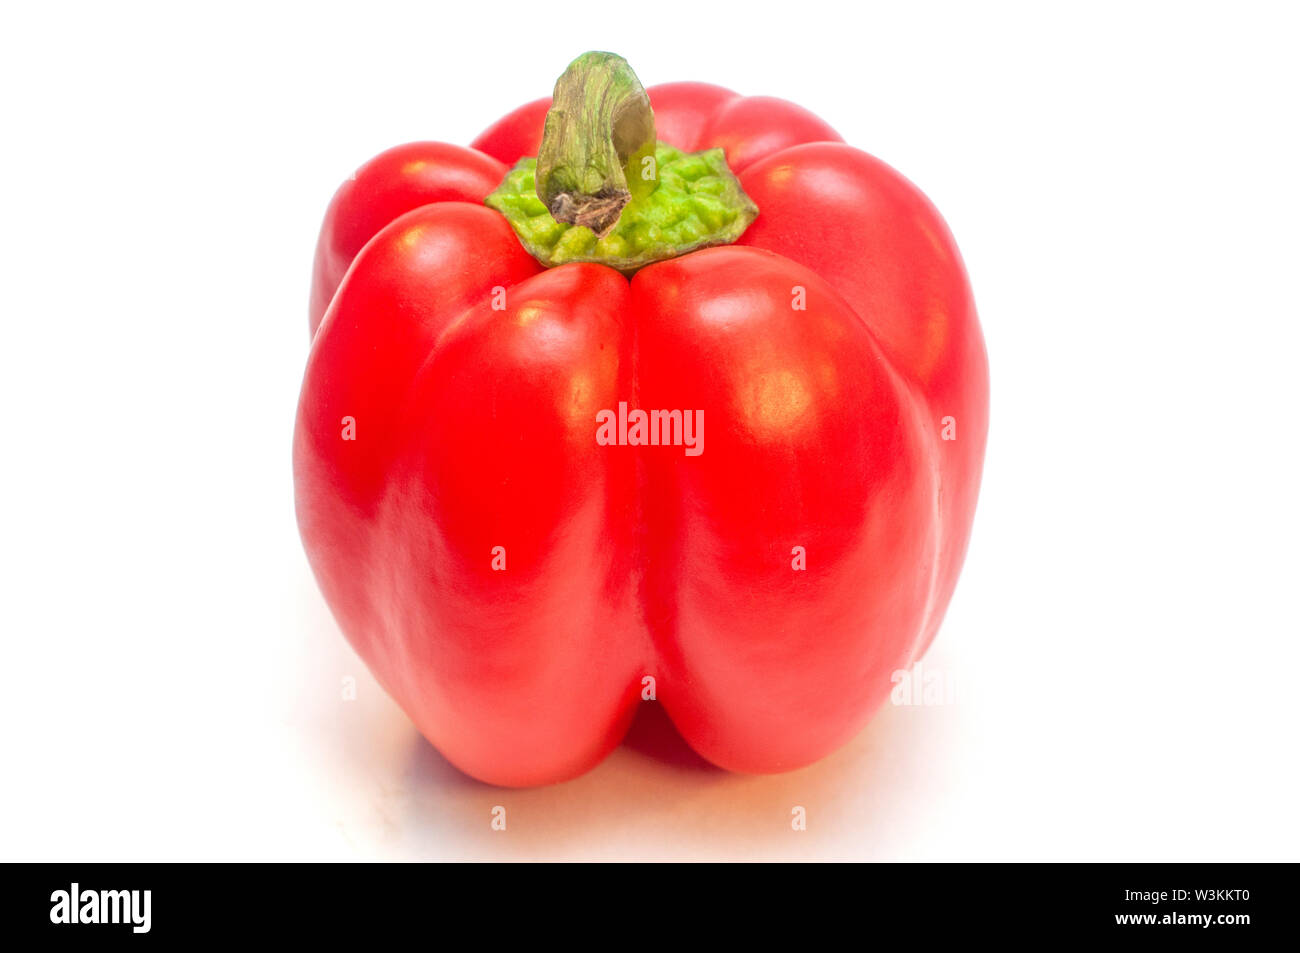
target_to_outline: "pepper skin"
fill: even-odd
[[[849,740],[891,692],[891,675],[921,656],[935,635],[961,568],[975,508],[987,429],[987,361],[970,289],[956,246],[938,212],[914,186],[798,106],[695,82],[649,88],[658,139],[688,152],[719,147],[760,214],[738,242],[647,265],[629,278],[602,264],[576,262],[545,270],[525,251],[505,217],[481,204],[519,158],[538,155],[549,99],[528,104],[493,125],[468,148],[428,142],[398,147],[364,165],[335,195],[320,235],[309,315],[314,338],[299,402],[294,451],[296,503],[304,545],[325,597],[354,648],[428,739],[462,771],[493,784],[520,786],[562,781],[591,769],[622,739],[651,675],[657,697],[685,740],[708,760],[731,771],[779,772],[810,764]],[[704,451],[695,457],[678,446],[602,446],[596,441],[597,413],[618,407],[703,410]]]

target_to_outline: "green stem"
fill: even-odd
[[[656,141],[654,119],[647,94],[626,60],[612,53],[588,52],[575,59],[556,82],[537,161],[536,193],[557,222],[588,227],[599,237],[607,235],[634,194],[633,183],[643,182],[642,161],[653,154]]]
[[[578,57],[557,81],[538,157],[521,159],[484,203],[504,215],[529,253],[548,268],[572,262],[596,262],[630,275],[643,267],[706,247],[736,242],[760,212],[732,173],[720,148],[688,154],[655,139],[654,117],[646,93],[626,61],[611,53],[591,52]]]

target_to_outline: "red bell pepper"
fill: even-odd
[[[656,696],[690,746],[724,769],[767,773],[805,766],[849,740],[891,691],[891,675],[922,655],[934,636],[959,575],[976,502],[987,428],[987,364],[974,303],[957,247],[937,211],[912,184],[795,104],[691,82],[642,89],[625,62],[608,54],[585,54],[558,81],[554,99],[529,103],[492,126],[469,148],[430,142],[397,147],[366,164],[333,197],[320,235],[311,299],[312,346],[298,409],[294,454],[297,513],[306,550],[323,592],[352,645],[429,740],[465,773],[501,785],[530,785],[568,779],[593,767],[621,740],[642,697]]]

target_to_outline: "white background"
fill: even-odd
[[[5,9],[0,27],[2,570],[0,574],[0,859],[441,858],[1299,859],[1297,551],[1300,161],[1296,14],[1281,5],[1079,4],[1072,13],[1049,5],[610,4],[546,30],[536,4],[218,5],[201,14],[174,5]],[[371,154],[408,139],[466,141],[513,106],[544,94],[571,57],[589,48],[623,53],[646,84],[692,78],[799,101],[919,184],[943,211],[967,259],[990,351],[993,405],[985,484],[965,573],[928,665],[956,686],[954,705],[887,709],[848,747],[807,770],[776,777],[734,777],[699,764],[648,725],[598,769],[573,783],[528,792],[486,788],[451,769],[377,688],[339,634],[312,581],[293,520],[289,438],[307,343],[307,283],[315,234],[332,190]],[[489,831],[489,809],[507,806],[508,830]],[[340,679],[356,676],[361,698],[342,703]],[[791,806],[808,809],[808,831],[790,830]]]

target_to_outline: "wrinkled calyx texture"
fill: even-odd
[[[579,56],[557,81],[538,157],[521,159],[485,202],[504,215],[527,251],[545,267],[574,262],[597,262],[631,275],[641,267],[707,247],[735,242],[758,215],[758,208],[743,191],[720,149],[688,154],[655,139],[653,114],[646,93],[625,60],[613,54],[596,52]]]
[[[503,213],[525,247],[540,263],[549,267],[571,262],[599,262],[628,274],[654,262],[670,259],[704,247],[735,242],[759,213],[727,166],[721,148],[688,155],[660,141],[656,147],[657,187],[644,197],[629,202],[610,231],[601,238],[589,227],[556,222],[536,192],[536,158],[523,159],[509,172],[499,188],[486,198],[487,205]]]

